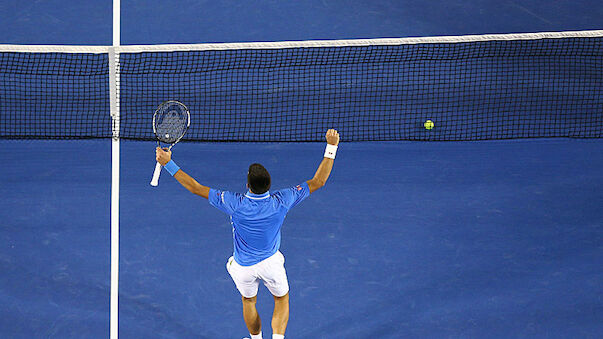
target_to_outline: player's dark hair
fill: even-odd
[[[271,184],[271,180],[270,175],[263,165],[256,163],[250,165],[248,171],[247,180],[250,190],[255,194],[262,194],[266,192],[270,189]]]

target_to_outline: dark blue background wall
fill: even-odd
[[[435,0],[430,1],[410,0],[395,1],[391,0],[356,1],[348,0],[317,0],[295,1],[271,0],[250,1],[232,0],[220,1],[186,0],[178,1],[144,0],[122,0],[122,44],[196,43],[209,42],[264,41],[422,36],[599,29],[603,28],[603,7],[600,0],[573,1],[569,0],[498,1],[494,0],[465,1]],[[0,43],[29,44],[112,44],[112,2],[108,0],[1,0],[0,5]]]

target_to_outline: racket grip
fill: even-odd
[[[155,168],[152,179],[150,184],[153,186],[158,186],[158,183],[161,171],[162,166],[161,165],[159,162],[157,162]]]

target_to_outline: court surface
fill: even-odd
[[[603,332],[603,208],[603,144],[602,140],[552,139],[475,142],[436,142],[346,143],[344,134],[329,183],[291,211],[284,223],[282,246],[291,286],[291,316],[286,338],[599,338]],[[4,165],[0,167],[2,199],[0,237],[0,333],[9,338],[106,338],[109,330],[110,140],[85,141],[1,141]],[[148,185],[154,166],[154,143],[124,141],[122,145],[121,199],[120,338],[243,338],[247,333],[241,314],[240,297],[224,267],[232,251],[230,219],[201,198],[184,191],[164,170],[157,189]],[[183,170],[210,187],[244,192],[247,166],[253,162],[263,163],[272,175],[274,190],[298,184],[312,177],[325,149],[323,143],[178,143],[173,156]],[[266,289],[261,286],[257,304],[264,326],[264,338],[269,338],[272,301]]]

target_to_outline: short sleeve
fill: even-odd
[[[211,205],[215,207],[229,215],[231,215],[235,212],[238,205],[240,201],[240,194],[234,193],[227,191],[222,191],[215,189],[210,189],[208,200]]]
[[[285,206],[289,209],[293,208],[295,206],[301,202],[305,199],[310,195],[310,191],[307,182],[301,184],[291,188],[280,190],[277,193]]]

